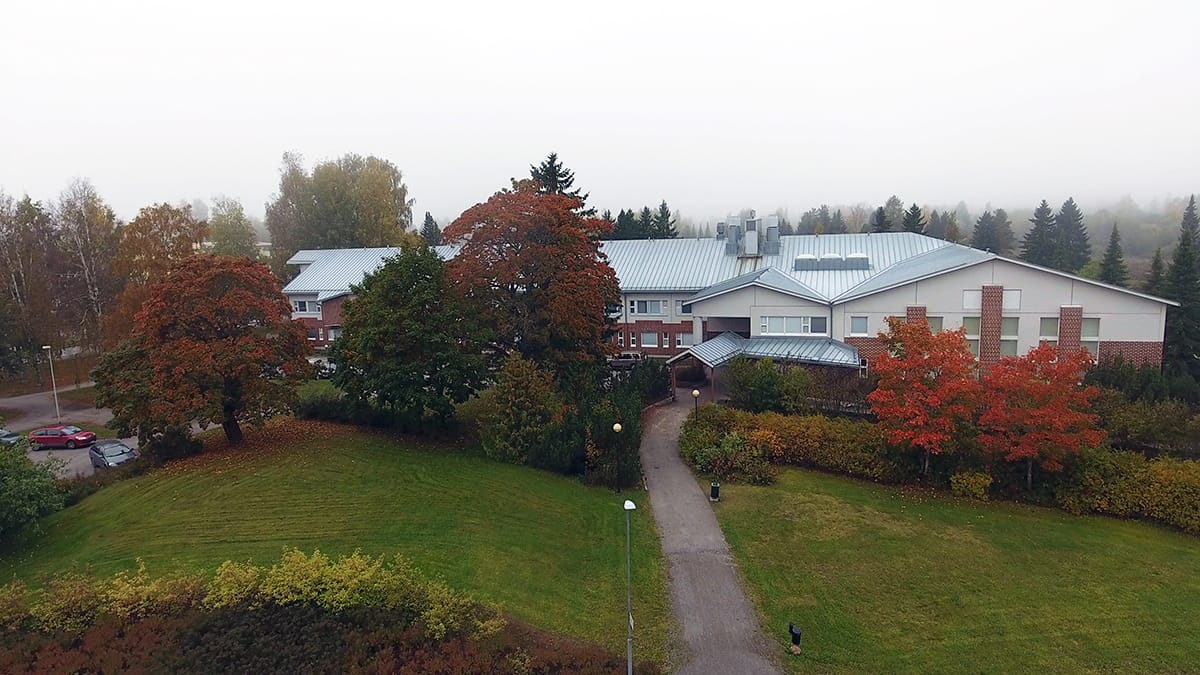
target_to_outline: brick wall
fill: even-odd
[[[926,323],[927,321],[926,306],[908,306],[906,309],[906,323],[912,324],[921,323]]]
[[[990,285],[982,287],[979,357],[980,364],[985,367],[997,363],[1000,359],[1000,342],[1003,313],[1003,286]]]
[[[645,320],[636,320],[629,323],[617,325],[617,330],[624,335],[624,346],[619,348],[634,351],[640,351],[650,355],[667,356],[676,354],[687,348],[675,348],[675,334],[680,333],[693,334],[693,325],[691,321],[679,323],[665,323],[661,321]],[[654,347],[643,347],[640,333],[651,332],[656,333],[658,346]],[[634,334],[638,335],[638,343],[636,347],[630,345],[630,336]],[[668,337],[664,347],[663,338],[664,332]]]
[[[1060,308],[1058,347],[1065,352],[1073,352],[1081,349],[1081,329],[1083,308],[1079,306],[1064,306]]]
[[[871,361],[886,351],[886,343],[878,337],[847,337],[843,340],[846,344],[858,349],[860,357]]]
[[[1163,346],[1162,342],[1138,341],[1100,341],[1100,361],[1110,361],[1118,355],[1122,356],[1124,360],[1138,366],[1147,364],[1161,367],[1163,354]]]

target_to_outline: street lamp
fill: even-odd
[[[698,413],[698,399],[700,396],[700,391],[697,389],[693,389],[691,393],[694,399],[694,408]]]
[[[618,493],[621,489],[620,484],[620,461],[621,453],[619,436],[622,430],[622,426],[619,422],[613,424],[612,428],[614,432],[618,437],[614,446],[616,470],[614,480],[615,488]]]
[[[626,514],[627,534],[627,608],[628,626],[627,649],[627,663],[628,675],[633,675],[633,652],[632,648],[633,626],[633,622],[631,604],[631,561],[630,512],[636,509],[635,503],[630,500],[624,500],[624,509]]]
[[[54,374],[52,349],[51,345],[43,345],[42,349],[46,351],[49,363],[52,382],[52,387],[54,398],[57,422],[61,423],[61,415],[60,411],[55,378]]]

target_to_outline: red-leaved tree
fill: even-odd
[[[878,386],[867,398],[890,444],[921,451],[922,475],[928,472],[930,456],[954,452],[960,448],[964,433],[972,421],[980,400],[980,387],[976,375],[976,364],[962,330],[931,333],[926,322],[909,324],[894,317],[888,317],[889,332],[879,336],[887,342],[888,350],[874,361],[874,371],[879,378]]]
[[[1097,416],[1090,413],[1092,400],[1100,393],[1096,387],[1082,385],[1084,374],[1094,361],[1086,349],[1063,354],[1054,346],[1043,344],[1024,357],[1007,357],[993,367],[984,378],[985,408],[980,417],[980,442],[993,458],[1014,461],[1026,460],[1026,489],[1032,488],[1032,473],[1035,460],[1045,471],[1056,472],[1062,470],[1065,456],[1078,453],[1082,447],[1099,445],[1107,436],[1099,427]]]
[[[450,277],[477,311],[496,329],[496,351],[502,354],[520,353],[524,357],[550,366],[560,372],[571,364],[603,357],[612,350],[603,341],[607,324],[606,306],[620,301],[617,277],[599,248],[598,237],[612,229],[604,219],[583,217],[576,212],[583,202],[566,194],[542,194],[533,181],[522,181],[464,212],[443,233],[444,241],[463,245],[459,253],[448,265]]]

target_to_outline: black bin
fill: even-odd
[[[715,502],[719,501],[720,484],[715,481],[711,483],[710,490],[710,501]]]

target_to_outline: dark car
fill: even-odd
[[[7,445],[14,445],[21,440],[21,436],[14,432],[4,429],[0,429],[0,443]]]
[[[57,425],[33,430],[29,434],[30,442],[39,449],[52,448],[64,448],[73,449],[79,447],[85,447],[95,442],[96,437],[94,433],[72,425]]]
[[[94,444],[89,451],[89,457],[93,468],[98,469],[114,468],[139,457],[137,451],[118,440],[103,440]]]

